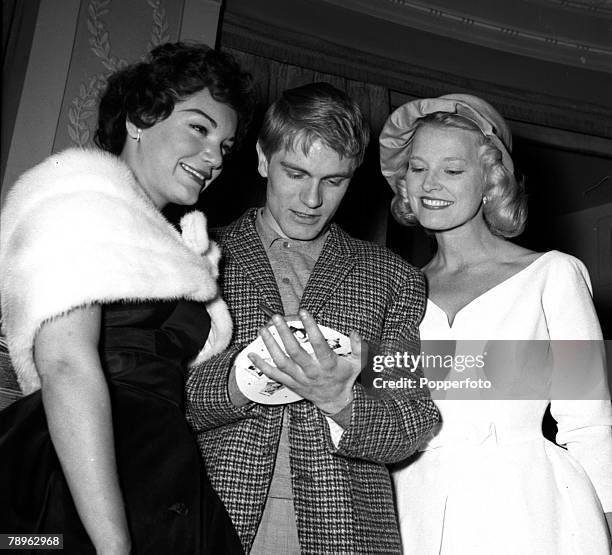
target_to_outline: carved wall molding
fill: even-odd
[[[163,0],[147,0],[148,5],[153,9],[152,17],[153,23],[152,22],[151,39],[149,42],[149,50],[170,40],[170,36],[168,30],[168,25],[165,6]]]
[[[415,97],[438,96],[451,90],[479,94],[497,106],[505,117],[519,121],[608,139],[612,139],[612,114],[604,107],[558,96],[527,91],[458,75],[453,75],[343,46],[312,36],[298,34],[291,30],[269,25],[263,25],[260,21],[234,14],[225,13],[221,44],[228,47],[292,64],[361,81],[385,86],[390,89]]]
[[[110,31],[105,19],[112,7],[112,0],[89,0],[87,6],[87,29],[89,36],[88,41],[90,49],[104,70],[93,75],[79,84],[78,95],[73,98],[68,109],[68,118],[67,131],[71,142],[76,146],[82,147],[91,146],[93,138],[92,133],[98,98],[105,87],[109,76],[116,71],[129,65],[127,60],[112,54]],[[165,4],[164,0],[144,0],[152,11],[152,23],[148,45],[149,49],[170,40]]]
[[[612,17],[612,0],[525,0],[531,3],[535,3],[553,5],[561,9],[571,11],[579,11],[610,17]]]
[[[612,14],[611,2],[591,3],[576,1],[533,0],[546,8],[546,15],[556,17],[540,21],[535,6],[530,10],[527,2],[519,9],[518,4],[511,4],[514,9],[511,15],[496,9],[496,2],[487,1],[486,6],[478,10],[468,3],[439,0],[389,0],[374,2],[367,0],[325,0],[326,2],[398,24],[483,46],[535,58],[598,71],[612,72],[612,44],[609,33],[609,26],[599,25],[597,33],[585,34],[580,21],[572,27],[572,17],[577,17],[561,8],[568,6],[581,10],[585,16],[591,15]]]

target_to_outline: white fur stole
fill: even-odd
[[[99,150],[68,149],[47,159],[21,176],[10,191],[3,209],[0,231],[0,290],[3,326],[21,389],[27,394],[40,388],[40,380],[33,361],[33,347],[35,336],[43,323],[75,308],[90,304],[120,301],[185,299],[206,302],[211,319],[211,330],[205,346],[196,359],[198,363],[223,350],[231,339],[232,323],[226,305],[220,297],[216,281],[220,254],[217,245],[208,239],[205,217],[199,212],[188,213],[181,221],[183,237],[168,223],[142,191],[129,168],[115,156]]]

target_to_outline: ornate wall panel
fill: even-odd
[[[181,16],[181,2],[162,0],[81,0],[77,29],[58,125],[52,151],[57,151],[69,146],[91,146],[97,114],[96,108],[99,95],[106,85],[109,74],[140,58],[152,47],[171,40],[177,40]]]
[[[612,73],[612,5],[611,1],[531,0],[488,0],[484,2],[474,2],[467,0],[383,0],[376,2],[365,0],[324,0],[331,3],[408,27],[426,31],[487,47],[548,61],[599,71]]]
[[[110,73],[128,63],[138,60],[153,46],[169,40],[198,40],[214,47],[222,0],[39,0],[40,4],[20,97],[12,99],[17,107],[13,132],[6,140],[10,142],[2,184],[2,200],[6,195],[8,189],[18,176],[53,152],[72,146],[91,146],[97,117],[97,99]]]

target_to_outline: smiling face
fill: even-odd
[[[128,137],[121,156],[131,168],[140,184],[154,203],[160,209],[170,203],[190,205],[196,202],[200,193],[220,174],[224,156],[233,144],[238,118],[234,108],[216,101],[206,88],[176,103],[169,117],[142,131],[140,141],[136,141],[138,130],[131,122],[126,122]]]
[[[266,203],[263,212],[263,216],[269,225],[284,237],[296,240],[313,240],[326,229],[344,196],[355,168],[355,161],[350,158],[341,158],[336,152],[316,139],[312,144],[305,155],[302,149],[301,140],[297,139],[293,149],[283,149],[274,153],[268,160],[258,144],[257,148],[260,174],[267,179]]]
[[[475,131],[429,124],[424,124],[418,128],[413,139],[409,165],[405,178],[405,186],[412,211],[422,226],[433,231],[442,231],[456,228],[470,222],[476,225],[485,225],[481,210],[484,185],[482,166],[479,159],[479,135]]]

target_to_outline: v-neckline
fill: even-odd
[[[491,292],[505,284],[534,266],[539,261],[548,254],[550,254],[555,251],[548,251],[543,253],[532,261],[525,267],[499,282],[471,300],[456,311],[451,322],[449,318],[448,313],[432,300],[429,297],[426,301],[434,306],[444,315],[448,328],[452,330],[458,315],[477,301]]]

